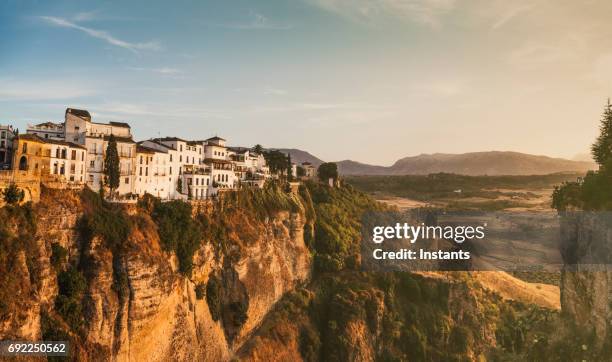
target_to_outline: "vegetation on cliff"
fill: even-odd
[[[589,171],[582,181],[567,182],[556,188],[553,194],[552,206],[559,211],[565,211],[573,209],[586,210],[612,210],[612,106],[609,101],[605,107],[601,121],[600,134],[592,146],[592,154],[599,167],[599,171]]]

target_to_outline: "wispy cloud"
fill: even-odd
[[[291,25],[278,23],[271,20],[267,17],[257,12],[251,11],[249,14],[249,18],[247,21],[237,22],[217,23],[211,24],[212,26],[230,29],[243,30],[285,30],[293,28]]]
[[[455,0],[306,0],[306,1],[327,11],[338,14],[356,21],[370,23],[376,22],[382,17],[388,17],[390,16],[434,27],[439,27],[443,17],[455,7]]]
[[[90,21],[95,19],[98,12],[99,11],[89,11],[85,12],[80,12],[74,15],[71,19],[75,22],[79,22]]]
[[[32,82],[26,80],[10,79],[0,79],[0,101],[24,101],[74,99],[93,95],[96,91],[80,84],[76,85],[75,83],[68,80],[46,81],[37,81],[36,86],[32,86]]]
[[[127,69],[138,71],[150,72],[159,74],[168,75],[178,75],[184,73],[179,69],[166,67],[158,68],[135,67],[130,67]]]
[[[492,30],[496,30],[502,27],[509,22],[518,16],[529,11],[535,6],[532,2],[527,4],[519,4],[516,6],[505,9],[499,16],[495,22],[492,26]]]
[[[78,30],[94,38],[102,40],[111,45],[126,49],[136,53],[143,50],[148,50],[157,51],[161,50],[161,46],[157,42],[135,43],[116,38],[104,30],[99,30],[86,27],[77,24],[71,21],[62,18],[50,16],[41,16],[40,18],[46,22],[55,26],[56,26]]]

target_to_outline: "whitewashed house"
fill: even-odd
[[[86,148],[81,145],[56,139],[48,138],[43,141],[48,144],[49,154],[49,174],[56,175],[68,182],[81,185],[85,183],[86,179],[86,168],[85,166],[87,154]]]
[[[204,141],[204,163],[210,171],[211,182],[212,188],[210,194],[213,195],[217,195],[220,191],[229,190],[239,187],[239,180],[236,175],[235,170],[235,164],[230,158],[230,154],[228,149],[226,146],[226,140],[222,138],[215,136]]]
[[[28,124],[26,131],[27,134],[34,134],[44,139],[59,140],[65,141],[65,132],[64,123],[45,122],[40,124],[32,125]]]
[[[170,199],[171,193],[171,179],[169,176],[168,171],[170,164],[168,151],[164,149],[157,149],[152,147],[148,147],[140,143],[136,149],[136,162],[135,183],[134,192],[140,196],[142,196],[147,193],[162,199]]]
[[[68,108],[65,114],[65,140],[71,142],[85,146],[87,150],[86,166],[87,170],[87,185],[94,191],[99,190],[104,181],[104,157],[110,136],[114,135],[117,145],[117,149],[120,160],[120,183],[117,192],[122,195],[134,193],[136,145],[132,138],[131,130],[128,124],[120,122],[111,122],[107,124],[92,122],[88,111]]]
[[[209,187],[211,186],[210,173],[203,160],[204,147],[202,143],[194,141],[188,141],[175,137],[166,137],[145,141],[141,144],[159,150],[165,150],[168,154],[168,176],[170,184],[170,193],[169,197],[175,199],[181,198],[204,199],[209,196]]]

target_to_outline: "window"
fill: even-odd
[[[74,174],[76,170],[75,164],[71,164],[71,174]]]
[[[173,160],[173,156],[174,155],[170,154],[170,162],[174,161]]]
[[[56,150],[56,158],[60,158],[60,150],[58,147]]]
[[[22,149],[22,153],[27,153],[27,143],[24,143]]]
[[[66,149],[62,149],[62,159],[66,159],[67,157],[67,151]]]
[[[92,160],[90,162],[90,168],[95,168],[95,162],[96,161]]]
[[[180,150],[182,153],[183,149],[183,145],[180,145]]]
[[[76,160],[76,150],[72,150],[71,153],[71,158],[72,160]]]
[[[89,175],[88,180],[88,182],[93,184],[94,180],[94,179],[93,175]]]
[[[127,176],[125,179],[125,184],[129,184],[129,179]]]

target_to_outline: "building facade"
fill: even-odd
[[[136,145],[132,138],[130,126],[122,122],[96,123],[91,121],[91,116],[88,111],[68,108],[65,114],[65,140],[87,147],[86,165],[87,169],[87,185],[96,192],[104,183],[104,158],[111,134],[115,139],[120,161],[120,180],[117,192],[124,195],[134,193]]]
[[[15,136],[15,131],[12,126],[8,125],[0,125],[0,170],[4,169],[8,169],[11,167],[13,155],[12,156],[13,144],[13,140]]]
[[[28,125],[26,132],[28,134],[34,134],[44,139],[61,140],[65,140],[64,123],[45,122],[40,124],[32,125]]]

